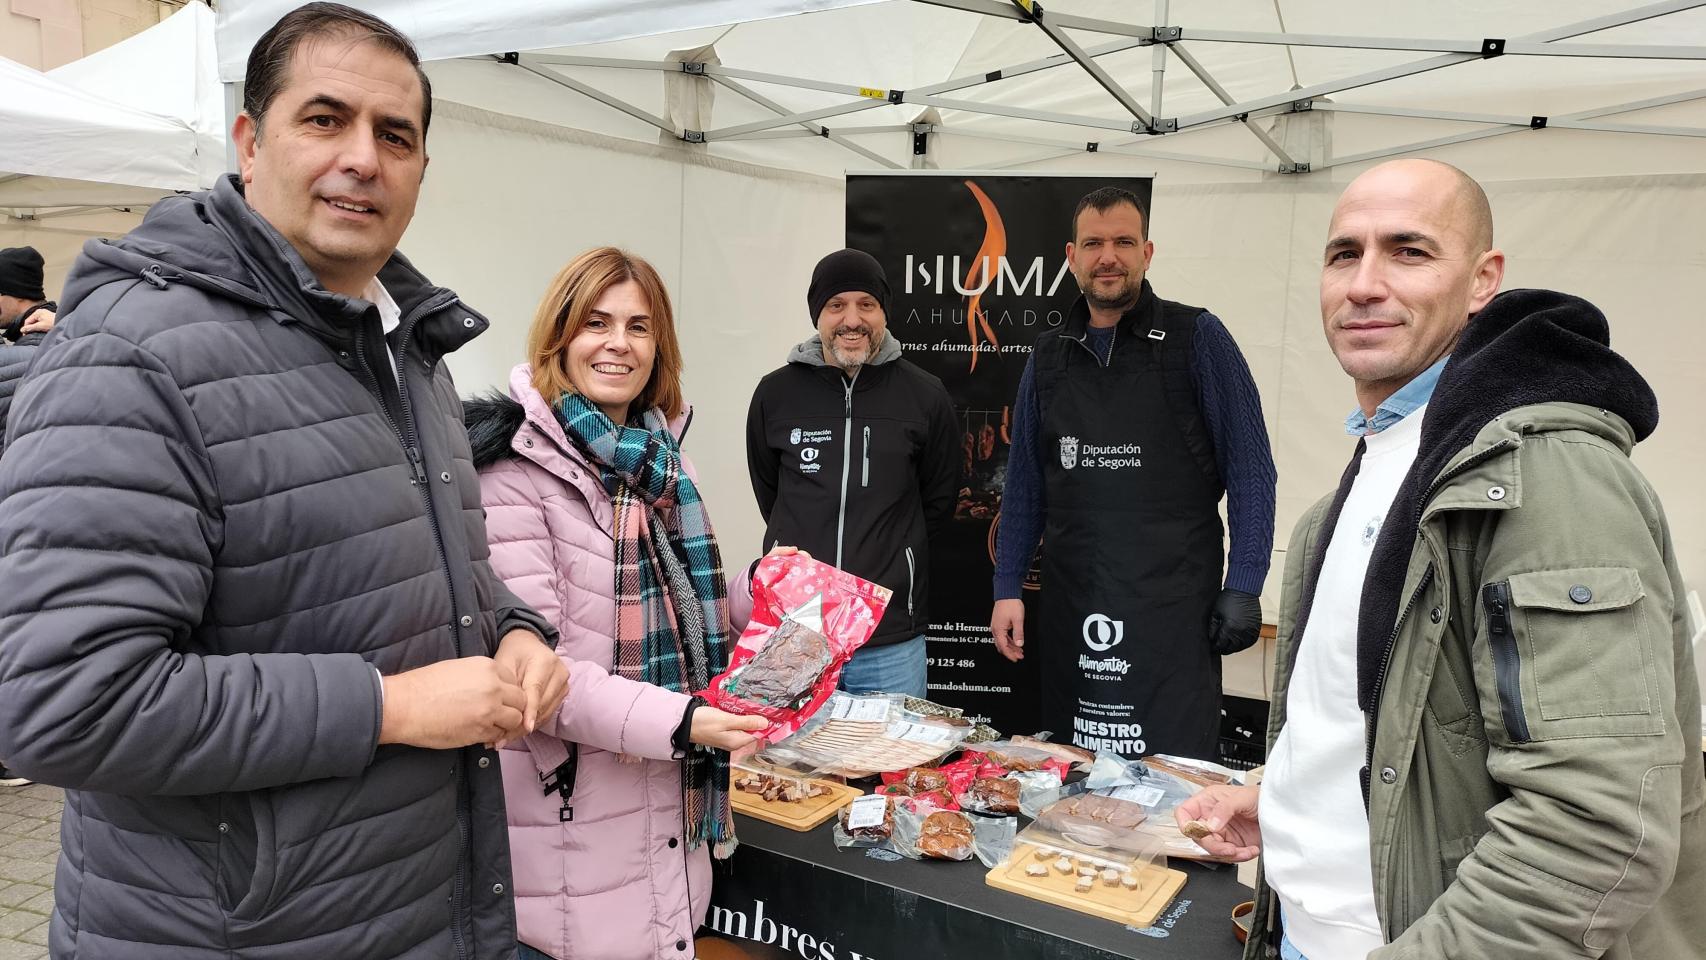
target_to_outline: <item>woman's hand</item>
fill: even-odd
[[[777,545],[770,550],[766,556],[773,557],[781,557],[797,555],[810,559],[809,553],[794,546],[786,545]]]
[[[769,725],[769,721],[762,717],[737,715],[703,704],[693,712],[689,733],[690,742],[700,745],[733,752],[755,745],[757,739],[753,734]]]

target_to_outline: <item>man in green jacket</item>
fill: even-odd
[[[1322,308],[1327,341],[1354,384],[1359,406],[1346,425],[1361,438],[1337,491],[1315,505],[1295,528],[1286,559],[1267,775],[1261,787],[1211,787],[1182,807],[1178,819],[1207,822],[1206,849],[1237,860],[1263,855],[1248,960],[1617,958],[1659,960],[1706,957],[1706,794],[1696,736],[1701,707],[1682,603],[1685,592],[1661,503],[1628,454],[1657,427],[1657,401],[1644,379],[1610,347],[1606,319],[1588,302],[1543,290],[1498,291],[1504,269],[1484,192],[1460,170],[1432,161],[1400,160],[1377,167],[1352,182],[1337,205],[1323,259]]]

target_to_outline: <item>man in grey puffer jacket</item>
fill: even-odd
[[[63,312],[16,395],[0,476],[0,756],[26,776],[67,787],[50,950],[66,960],[318,957],[490,960],[514,957],[514,921],[500,769],[487,745],[516,738],[561,700],[567,679],[549,643],[555,632],[491,575],[476,475],[444,355],[486,329],[486,321],[395,253],[424,173],[430,93],[410,43],[386,23],[348,8],[313,3],[288,15],[259,41],[250,59],[244,113],[233,128],[243,170],[206,193],[165,200],[125,239],[88,244],[68,279]]]

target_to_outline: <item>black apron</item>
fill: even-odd
[[[1036,358],[1047,512],[1043,543],[1040,641],[1029,645],[1041,659],[1043,724],[1057,739],[1127,757],[1159,753],[1214,759],[1219,722],[1222,667],[1207,638],[1207,619],[1221,585],[1224,534],[1217,506],[1223,492],[1217,470],[1204,457],[1206,434],[1194,396],[1181,396],[1195,319],[1201,310],[1157,300],[1145,282],[1141,299],[1117,327],[1106,367],[1082,338],[1088,313],[1081,299],[1061,332]]]

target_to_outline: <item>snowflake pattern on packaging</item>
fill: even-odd
[[[794,733],[832,696],[846,661],[872,636],[891,598],[893,591],[802,555],[766,557],[758,563],[752,578],[753,613],[732,653],[728,669],[714,678],[702,695],[713,706],[732,713],[764,717],[772,723],[757,735],[771,744]]]

